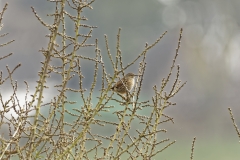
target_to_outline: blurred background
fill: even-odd
[[[125,65],[132,61],[143,49],[146,42],[153,43],[165,30],[169,31],[161,41],[147,55],[147,67],[143,85],[144,92],[142,96],[148,100],[153,94],[152,86],[155,84],[160,86],[162,78],[167,76],[174,56],[178,41],[180,28],[183,28],[183,36],[177,64],[180,64],[180,79],[188,83],[171,101],[178,104],[165,110],[167,114],[174,118],[175,124],[169,123],[163,127],[169,131],[162,136],[178,141],[159,155],[159,159],[190,159],[192,140],[196,136],[194,160],[224,160],[228,159],[233,160],[240,158],[240,146],[238,137],[233,125],[227,108],[231,107],[237,123],[240,126],[240,36],[240,0],[148,0],[123,0],[119,1],[107,0],[99,0],[93,3],[93,10],[86,9],[83,13],[89,20],[87,24],[99,27],[93,31],[93,41],[98,38],[99,46],[105,59],[108,73],[114,73],[107,58],[104,39],[104,34],[108,35],[111,52],[116,54],[116,37],[119,27],[121,27],[121,50],[123,54],[123,60]],[[13,51],[13,56],[1,61],[0,68],[6,74],[6,65],[12,68],[19,63],[23,65],[15,72],[14,77],[19,83],[19,96],[24,98],[25,90],[24,80],[29,82],[30,88],[34,89],[35,82],[38,78],[37,73],[40,69],[40,62],[44,58],[38,50],[47,46],[48,40],[45,35],[49,33],[34,16],[30,7],[34,6],[39,16],[49,24],[53,20],[45,15],[51,14],[54,9],[54,5],[44,0],[0,0],[1,10],[7,1],[9,5],[4,15],[3,21],[4,25],[1,34],[8,32],[8,36],[0,39],[0,43],[4,43],[14,38],[15,42],[5,47],[1,48],[0,57]],[[90,86],[94,69],[92,64],[83,63],[85,76],[85,89]],[[13,92],[5,85],[0,88],[1,92],[7,97]],[[128,71],[137,73],[138,65],[130,67]],[[84,50],[84,55],[94,55],[93,50]],[[69,85],[74,88],[77,81]]]

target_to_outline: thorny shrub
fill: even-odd
[[[149,50],[157,44],[158,44],[167,32],[165,32],[152,44],[145,44],[144,50],[134,59],[128,65],[124,66],[122,60],[122,54],[120,48],[120,35],[121,29],[119,29],[117,36],[116,54],[111,53],[109,47],[108,38],[105,34],[106,53],[101,53],[97,38],[94,44],[89,44],[88,41],[91,37],[92,32],[95,26],[90,26],[86,24],[87,18],[81,15],[84,9],[93,9],[91,5],[94,1],[80,0],[50,0],[49,3],[55,3],[55,10],[53,14],[49,14],[53,19],[53,24],[46,24],[38,15],[35,9],[32,6],[32,12],[40,23],[49,30],[47,47],[41,51],[44,57],[35,90],[31,95],[31,99],[28,99],[29,95],[29,84],[25,81],[26,89],[25,104],[20,104],[17,91],[18,85],[12,76],[14,72],[20,65],[19,63],[13,70],[6,66],[7,76],[3,76],[3,72],[0,73],[0,87],[9,83],[12,88],[12,95],[7,98],[3,98],[4,92],[0,91],[0,124],[1,128],[0,147],[0,159],[5,158],[16,157],[20,159],[52,159],[119,159],[124,156],[127,159],[151,159],[164,150],[176,142],[166,139],[160,139],[158,135],[166,133],[166,129],[161,129],[161,124],[170,122],[174,123],[173,118],[164,113],[165,109],[175,104],[170,101],[180,90],[186,84],[179,80],[180,66],[175,64],[179,51],[182,34],[182,28],[180,31],[180,35],[176,50],[169,73],[166,77],[162,79],[161,86],[153,86],[154,96],[145,101],[141,101],[140,97],[146,65],[146,57]],[[133,91],[125,97],[114,98],[116,93],[110,89],[119,78],[125,75],[128,68],[139,62],[138,75]],[[54,75],[60,77],[54,87],[59,91],[51,97],[49,102],[45,102],[44,93],[50,87],[47,81],[51,80]],[[93,64],[94,71],[94,75],[83,75],[83,60]],[[111,75],[107,72],[103,59],[103,56],[107,56],[111,62],[112,71],[115,73]],[[87,47],[92,49],[95,58],[83,56],[80,49]],[[107,127],[112,128],[112,134],[107,136],[93,131],[96,126],[99,130],[103,130]],[[75,26],[74,32],[74,36],[67,35],[66,20]],[[93,76],[93,81],[87,91],[83,86],[84,77],[88,77]],[[68,96],[70,93],[79,96],[78,100],[83,105],[77,105],[77,103],[69,100]],[[79,78],[79,85],[71,89],[68,84],[72,78]],[[103,113],[110,114],[115,117],[115,121],[107,120],[102,117]],[[113,111],[112,108],[117,107],[110,104],[112,102],[123,107],[118,111]],[[0,14],[0,23],[2,24],[3,15],[7,7],[7,3]],[[1,63],[13,53],[0,56]],[[88,34],[84,34],[78,33],[82,27],[89,31]],[[97,81],[101,81],[101,91],[96,90]],[[193,160],[193,151],[196,138],[193,139],[191,158]],[[143,114],[139,111],[144,108],[148,108],[148,113]],[[8,116],[7,114],[10,110],[18,116]],[[9,44],[15,40],[2,44],[0,46],[1,48]],[[166,85],[172,85],[170,91],[166,91]],[[170,77],[174,76],[175,81],[170,84]],[[97,100],[93,102],[93,95],[98,95]],[[171,73],[175,68],[177,72],[175,76]],[[132,129],[136,121],[138,125],[136,129]],[[101,79],[97,79],[97,75],[101,75]],[[10,130],[1,130],[8,127]],[[0,37],[2,38],[8,34],[4,34]],[[58,61],[57,65],[53,62]],[[75,106],[72,108],[67,106]],[[70,117],[67,121],[66,117]]]

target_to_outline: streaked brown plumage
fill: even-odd
[[[126,93],[131,91],[135,84],[135,77],[133,76],[137,76],[139,75],[135,75],[132,73],[128,73],[111,88],[112,90],[120,94],[126,94]]]

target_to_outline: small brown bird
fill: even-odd
[[[131,91],[135,84],[135,77],[133,76],[137,76],[139,75],[135,75],[132,73],[128,73],[111,88],[112,90],[120,94],[125,94]]]

